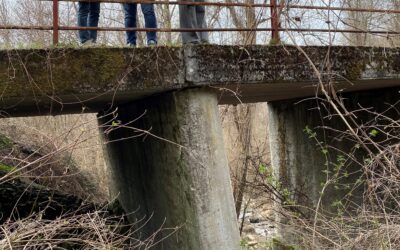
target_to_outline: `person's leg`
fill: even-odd
[[[125,17],[125,27],[128,28],[135,28],[136,26],[137,6],[137,4],[123,4],[124,11]],[[127,33],[126,31],[127,41],[128,45],[136,45],[136,32],[134,31],[128,31]]]
[[[99,18],[100,14],[100,3],[98,2],[96,3],[90,3],[90,10],[88,20],[88,26],[91,27],[98,27]],[[96,42],[97,38],[97,30],[91,30],[90,32],[89,30],[90,38],[93,42]]]
[[[205,10],[205,6],[196,6],[196,12],[197,28],[207,28]],[[208,32],[198,32],[200,39],[202,43],[208,43],[209,41]],[[204,0],[200,0],[200,2],[204,2]]]
[[[79,2],[78,5],[78,26],[81,27],[87,27],[88,25],[88,19],[90,3],[86,2]],[[77,33],[79,33],[79,39],[81,43],[84,43],[90,39],[89,32],[86,30],[81,30]]]
[[[141,4],[141,8],[144,16],[145,22],[145,27],[148,28],[157,28],[157,22],[154,9],[154,5],[152,4]],[[147,37],[147,41],[148,45],[151,45],[151,43],[156,44],[157,44],[157,36],[155,31],[150,31],[152,32],[146,32]]]
[[[180,26],[182,28],[197,28],[196,9],[196,7],[191,5],[179,5]],[[182,32],[182,40],[183,44],[192,43],[199,43],[200,39],[199,34],[196,33],[198,32]]]

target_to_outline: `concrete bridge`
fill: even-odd
[[[217,105],[267,101],[269,106],[269,121],[272,164],[278,177],[290,188],[302,188],[313,204],[319,195],[325,160],[315,148],[315,144],[302,132],[306,126],[315,127],[325,123],[337,128],[341,126],[335,118],[325,122],[311,100],[296,104],[300,98],[315,96],[321,89],[320,83],[331,83],[324,86],[331,92],[345,92],[350,106],[365,105],[374,106],[379,112],[385,101],[394,103],[400,98],[400,49],[344,47],[240,46],[221,46],[206,45],[185,47],[123,48],[109,48],[22,50],[0,51],[0,108],[4,116],[19,116],[90,112],[99,113],[99,123],[104,138],[107,161],[113,173],[112,191],[119,199],[125,209],[139,217],[152,216],[147,229],[150,233],[162,226],[169,228],[180,228],[177,233],[162,242],[161,249],[239,249],[239,238],[233,200]],[[345,150],[351,144],[341,141],[332,143]],[[331,190],[327,202],[340,194]]]

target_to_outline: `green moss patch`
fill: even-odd
[[[11,149],[13,145],[13,143],[9,138],[5,136],[0,134],[0,150],[9,149]]]

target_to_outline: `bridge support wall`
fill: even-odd
[[[161,228],[177,228],[176,232],[159,243],[159,249],[239,249],[240,240],[237,226],[227,160],[225,153],[217,104],[216,94],[200,89],[193,89],[167,93],[139,101],[128,105],[119,107],[111,121],[111,115],[100,118],[104,134],[106,157],[112,172],[112,195],[117,196],[122,206],[128,212],[136,212],[129,217],[133,221],[139,218],[150,218],[145,229],[149,235]],[[161,230],[158,239],[166,236],[174,230]]]
[[[343,121],[335,114],[331,106],[326,102],[314,100],[295,100],[274,102],[268,103],[269,113],[269,131],[271,154],[271,162],[274,176],[282,185],[279,189],[288,195],[287,205],[294,201],[299,205],[313,209],[319,204],[320,211],[337,212],[338,206],[337,201],[341,201],[343,206],[347,208],[352,205],[360,205],[362,201],[363,185],[355,189],[353,184],[361,177],[361,166],[348,158],[350,152],[361,164],[368,155],[362,148],[357,149],[357,142],[351,139],[342,131],[349,132]],[[351,118],[361,125],[371,125],[374,121],[378,121],[376,113],[382,113],[394,120],[399,120],[399,113],[394,108],[390,109],[390,104],[399,106],[400,88],[390,88],[386,89],[346,94],[342,96],[345,107],[350,111],[357,110]],[[341,177],[340,181],[331,183],[324,191],[321,197],[322,185],[337,172],[340,165],[339,173]],[[290,229],[280,226],[277,233],[287,242],[291,242]],[[309,216],[314,216],[313,210],[303,209],[299,210]],[[381,132],[372,139],[377,142],[386,138],[380,138]],[[285,224],[287,220],[282,217],[277,217],[278,222]],[[361,107],[369,108],[369,112],[361,111]],[[348,200],[342,198],[351,192]],[[366,128],[367,134],[374,127]],[[345,115],[346,119],[351,117]],[[381,124],[386,121],[382,120]]]

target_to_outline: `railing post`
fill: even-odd
[[[53,0],[53,45],[56,46],[58,45],[59,39],[59,0]]]
[[[271,19],[272,37],[272,42],[274,43],[278,43],[280,42],[279,27],[279,19],[278,14],[277,1],[275,0],[270,0],[271,7]]]

